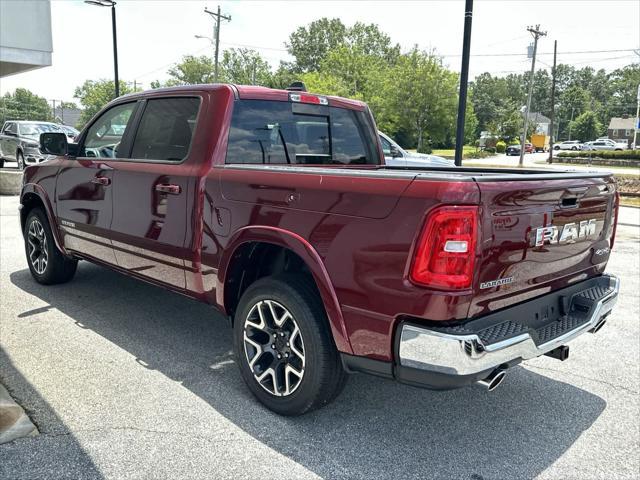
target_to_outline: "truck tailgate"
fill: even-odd
[[[481,194],[480,239],[474,284],[474,293],[469,312],[469,318],[489,313],[602,273],[609,257],[610,241],[613,231],[615,200],[615,183],[610,175],[595,176],[587,178],[555,178],[546,182],[512,178],[501,181],[488,178],[476,178]]]

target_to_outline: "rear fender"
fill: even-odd
[[[249,242],[260,242],[273,244],[290,250],[299,256],[304,261],[311,272],[320,294],[329,322],[334,341],[339,351],[347,353],[353,353],[347,335],[343,317],[337,298],[327,271],[322,260],[317,252],[310,243],[298,234],[277,227],[263,226],[248,226],[238,230],[231,238],[222,258],[218,272],[218,287],[216,291],[216,302],[223,311],[228,313],[225,303],[225,281],[231,261],[237,249],[242,245]]]

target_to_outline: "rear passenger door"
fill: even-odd
[[[188,197],[194,190],[194,159],[190,159],[190,148],[201,102],[200,97],[177,97],[151,98],[143,101],[138,113],[129,158],[114,166],[114,209],[111,229],[114,251],[119,266],[135,274],[178,289],[185,289],[185,259],[190,259],[190,249],[185,247],[185,235],[192,225],[192,212],[187,211]]]

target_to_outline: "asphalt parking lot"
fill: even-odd
[[[40,287],[29,276],[18,224],[16,197],[0,197],[0,380],[29,414],[41,433],[0,446],[0,479],[104,478],[368,478],[449,478],[477,480],[527,478],[638,478],[640,438],[640,209],[623,208],[617,239],[608,270],[623,278],[620,300],[607,325],[596,335],[585,335],[572,343],[569,361],[561,362],[546,357],[529,361],[511,371],[500,388],[491,393],[476,387],[447,392],[430,392],[363,375],[352,376],[342,395],[330,406],[300,418],[280,418],[259,405],[244,386],[231,357],[231,333],[224,320],[209,307],[82,261],[73,282],[55,287]]]

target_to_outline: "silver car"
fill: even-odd
[[[392,166],[415,167],[421,167],[425,168],[432,167],[452,167],[456,165],[453,160],[449,160],[439,156],[427,154],[414,153],[408,152],[401,147],[384,133],[378,132],[383,149],[386,165]]]
[[[39,149],[39,138],[41,133],[50,132],[56,132],[60,130],[56,125],[48,122],[26,121],[6,121],[0,134],[0,168],[4,166],[4,161],[10,161],[17,162],[19,169],[23,169],[26,165],[39,163],[47,159],[47,156],[42,154]]]

